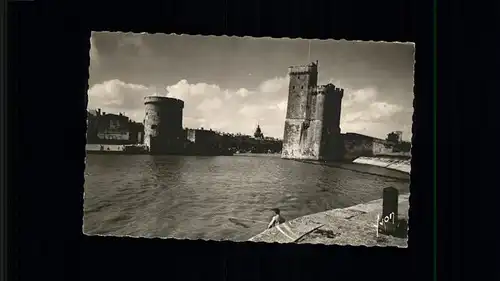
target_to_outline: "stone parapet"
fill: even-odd
[[[144,104],[156,103],[161,104],[170,104],[174,105],[179,106],[182,108],[184,107],[184,101],[183,101],[179,99],[163,96],[156,96],[152,95],[154,96],[148,96],[144,98]]]
[[[288,72],[289,74],[293,74],[310,73],[317,72],[317,63],[313,63],[315,62],[312,63],[308,65],[291,66],[288,68]]]

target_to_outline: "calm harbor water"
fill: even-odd
[[[371,166],[348,164],[336,168],[282,159],[277,155],[225,156],[215,157],[127,155],[88,155],[85,175],[84,214],[84,233],[89,234],[152,237],[165,237],[243,241],[263,231],[272,214],[270,208],[279,207],[287,220],[301,216],[334,208],[341,208],[381,198],[383,187],[393,186],[403,192],[409,192],[409,182],[392,178],[408,179],[410,177],[399,172]],[[229,218],[237,218],[238,224]]]

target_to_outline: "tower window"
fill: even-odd
[[[295,86],[292,86],[292,89],[295,89]]]
[[[301,79],[301,76],[299,75],[296,77],[299,79]]]
[[[301,89],[305,88],[303,87],[305,86],[301,86]]]

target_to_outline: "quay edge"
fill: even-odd
[[[379,155],[381,156],[367,157],[359,157],[353,160],[351,163],[368,165],[386,168],[386,169],[395,170],[405,173],[410,174],[411,172],[411,157],[404,157],[388,155]]]
[[[330,245],[373,246],[387,246],[407,248],[407,238],[401,238],[379,234],[377,235],[377,215],[382,214],[382,199],[378,199],[366,203],[344,208],[335,209],[304,216],[291,220],[271,229],[267,229],[259,234],[252,237],[248,240],[254,242],[279,243],[315,244]],[[409,201],[410,193],[399,195],[398,216],[408,221]]]

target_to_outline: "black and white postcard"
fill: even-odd
[[[107,32],[93,32],[91,38],[89,80],[83,233],[95,235],[265,242],[408,247],[409,211],[415,44],[411,43],[292,39]]]

